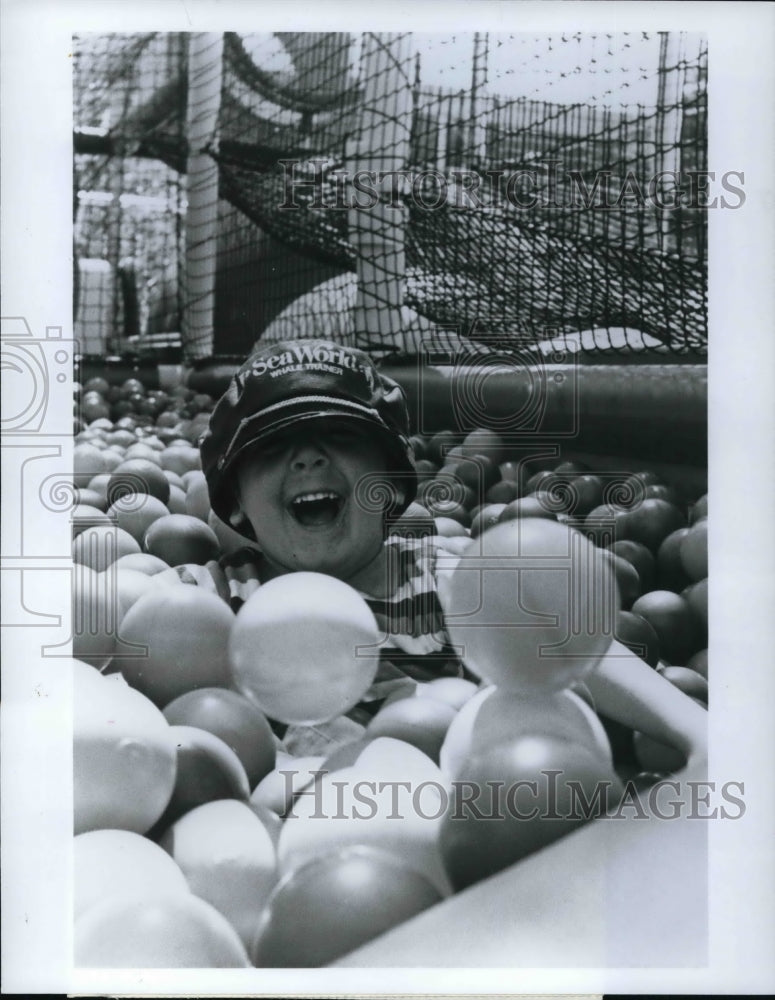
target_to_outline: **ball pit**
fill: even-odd
[[[615,637],[688,696],[707,703],[707,495],[649,469],[621,463],[622,503],[604,499],[603,472],[585,455],[526,461],[488,428],[417,433],[412,440],[419,460],[421,492],[393,529],[411,536],[434,537],[462,557],[451,583],[460,614],[450,622],[450,636],[464,651],[465,677],[420,681],[395,693],[364,727],[325,755],[287,755],[282,740],[284,725],[341,726],[375,678],[377,658],[351,654],[376,645],[378,633],[368,608],[349,586],[317,574],[296,574],[266,583],[235,616],[220,596],[181,583],[175,566],[204,563],[250,543],[212,513],[196,447],[214,400],[190,390],[152,395],[141,383],[124,383],[115,399],[97,380],[81,394],[73,476],[80,502],[72,513],[78,615],[106,626],[77,631],[75,786],[77,839],[101,836],[116,842],[98,850],[115,866],[123,836],[136,864],[147,907],[139,907],[117,875],[115,896],[98,904],[89,888],[97,861],[75,875],[83,909],[76,926],[76,956],[86,964],[193,964],[192,949],[211,966],[346,964],[347,953],[421,913],[442,913],[463,891],[537,853],[594,817],[559,824],[452,822],[462,783],[531,781],[543,770],[561,768],[589,796],[605,781],[615,802],[629,782],[643,792],[686,765],[682,754],[631,730],[618,742],[606,720],[575,689]],[[573,549],[612,604],[610,629],[592,612],[591,626],[561,663],[535,656],[536,643],[551,646],[564,631],[559,562]],[[528,618],[555,615],[538,640],[528,620],[503,642],[492,627],[515,594],[483,578],[510,568],[539,582],[527,599]],[[356,906],[341,923],[326,917],[325,933],[298,935],[318,911],[329,913],[338,887],[358,869],[372,907],[368,916]],[[168,949],[155,946],[145,930],[150,918],[181,929]],[[424,791],[406,812],[397,791],[403,781]],[[121,644],[116,648],[108,626],[112,586]],[[134,952],[118,941],[118,925],[131,926]],[[529,560],[555,560],[554,582]],[[114,704],[123,722],[114,732],[103,718]],[[147,885],[157,869],[168,882],[153,891]],[[475,619],[480,595],[489,618]],[[375,792],[383,782],[397,798]]]

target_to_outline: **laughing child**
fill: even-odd
[[[366,353],[322,340],[301,340],[263,345],[240,367],[212,413],[209,428],[201,442],[202,464],[215,514],[255,543],[205,566],[177,567],[181,580],[215,590],[237,611],[258,586],[279,575],[300,571],[322,572],[344,581],[360,593],[374,614],[383,639],[379,673],[363,704],[351,712],[349,722],[320,733],[321,745],[356,738],[372,711],[397,687],[441,676],[464,676],[464,670],[446,634],[444,614],[453,612],[444,586],[458,559],[439,537],[412,538],[392,533],[391,525],[415,497],[417,486],[406,402],[401,386],[379,372]],[[691,764],[705,757],[707,713],[640,659],[632,657],[604,656],[585,681],[599,712],[682,751]],[[308,741],[303,748],[307,754],[316,750]]]

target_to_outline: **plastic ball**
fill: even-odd
[[[529,518],[502,523],[482,535],[475,546],[465,552],[453,572],[444,607],[451,641],[462,648],[462,660],[480,678],[505,689],[528,691],[555,691],[582,679],[595,665],[611,643],[619,602],[614,573],[605,555],[577,531],[548,520]]]
[[[337,769],[326,775],[311,775],[312,781],[295,798],[285,817],[278,844],[278,858],[281,874],[286,874],[313,858],[349,845],[362,844],[388,851],[424,874],[444,895],[450,891],[438,851],[438,835],[448,799],[446,778],[427,755],[404,741],[381,736],[367,744],[351,766]],[[304,769],[305,777],[311,772],[308,765]],[[294,771],[293,761],[285,770]],[[325,770],[331,765],[325,764],[319,770]]]
[[[461,889],[497,872],[558,839],[619,800],[623,788],[612,767],[582,745],[556,738],[537,736],[522,736],[506,742],[490,745],[467,761],[456,774],[450,806],[444,818],[440,834],[440,848],[446,870],[454,887]],[[472,802],[472,789],[481,793]]]
[[[160,711],[150,700],[131,688],[120,678],[104,678],[79,671],[73,675],[74,734],[73,767],[74,823],[76,833],[109,828],[145,833],[158,819],[168,804],[174,788],[176,772],[176,748],[171,728]]]
[[[138,542],[126,531],[113,525],[104,524],[87,527],[74,538],[72,549],[73,561],[101,573],[121,556],[141,552]]]
[[[289,875],[275,890],[259,925],[250,955],[257,967],[318,967],[329,963],[440,901],[441,897],[435,887],[421,875],[391,855],[366,846],[352,846],[313,860]]]
[[[112,471],[107,493],[108,500],[111,505],[124,496],[137,493],[151,495],[166,505],[169,498],[169,484],[151,449],[141,445],[133,445],[127,452],[127,456],[133,451],[133,457],[129,457]]]
[[[638,573],[641,585],[641,592],[645,594],[657,585],[657,564],[654,554],[645,546],[636,541],[622,539],[610,544],[610,550],[625,559],[632,564]]]
[[[622,610],[628,610],[641,593],[641,584],[637,571],[633,565],[622,557],[607,549],[601,550],[606,558],[610,560],[610,564],[614,572],[621,603]]]
[[[377,646],[380,636],[375,618],[365,601],[355,590],[338,579],[320,573],[298,572],[273,579],[255,591],[238,612],[230,637],[229,655],[236,687],[272,718],[284,722],[316,723],[333,719],[355,705],[371,685],[378,666]]]
[[[294,757],[284,763],[278,762],[277,766],[262,778],[254,788],[250,798],[250,805],[265,808],[279,818],[284,816],[291,805],[295,796],[315,780],[316,772],[325,769],[324,758],[319,755],[302,757]]]
[[[680,558],[687,574],[692,581],[700,581],[708,577],[708,523],[706,518],[693,523],[680,545]]]
[[[556,513],[547,507],[537,495],[530,494],[507,503],[499,517],[499,522],[506,522],[510,520],[533,518],[539,518],[551,520],[556,520]]]
[[[224,916],[208,903],[192,894],[177,893],[139,898],[134,895],[109,898],[92,907],[76,921],[74,931],[74,960],[76,967],[84,968],[250,968],[250,960],[236,931]]]
[[[213,906],[226,917],[239,934],[244,944],[249,947],[261,912],[277,880],[275,848],[271,836],[255,812],[247,805],[231,798],[206,803],[188,812],[174,823],[161,838],[160,843],[181,869],[193,893]]]
[[[208,802],[233,799],[246,803],[250,795],[249,782],[243,766],[238,757],[224,741],[211,733],[194,726],[170,725],[170,732],[176,744],[176,775],[174,788],[168,804],[153,832],[157,833],[164,830],[191,810]]]
[[[183,873],[166,852],[146,836],[120,829],[101,829],[83,833],[75,837],[73,844],[73,909],[76,917],[109,896],[136,895],[143,898],[159,892],[188,894],[190,890]]]
[[[199,518],[187,514],[170,513],[151,522],[144,536],[143,543],[144,551],[164,560],[171,566],[193,563],[202,565],[219,557],[220,551],[220,544],[213,530]]]
[[[415,698],[402,699],[384,707],[377,713],[366,728],[366,738],[389,737],[402,740],[416,747],[429,756],[437,764],[440,750],[449,726],[455,718],[456,710],[449,705],[431,698]]]
[[[115,501],[107,511],[106,517],[110,518],[123,530],[130,534],[141,547],[145,534],[154,521],[169,515],[169,511],[165,504],[156,498],[146,494],[127,494]]]
[[[612,765],[612,751],[602,723],[586,702],[574,692],[565,690],[533,697],[500,691],[494,687],[488,687],[477,693],[458,713],[449,728],[441,750],[440,765],[443,772],[451,777],[464,766],[466,760],[493,744],[508,741],[522,735],[533,735],[574,741],[584,746],[607,764]]]
[[[164,716],[172,726],[193,726],[205,730],[222,739],[237,755],[244,767],[252,790],[274,767],[276,753],[273,733],[263,713],[251,702],[243,696],[229,689],[213,687],[199,689],[185,693],[168,704],[164,709]]]
[[[122,672],[127,681],[162,708],[180,695],[198,688],[228,686],[231,679],[227,653],[229,636],[235,615],[220,597],[201,588],[178,583],[171,586],[158,586],[142,596],[130,607],[121,623],[120,637],[123,642],[122,650],[114,657],[113,666]]]
[[[478,687],[471,681],[456,677],[441,677],[422,684],[417,685],[413,695],[419,698],[429,698],[442,701],[458,711],[477,693]]]
[[[675,665],[683,665],[692,653],[698,648],[698,628],[695,614],[687,600],[682,596],[666,590],[655,590],[642,595],[632,606],[632,612],[644,618],[651,624],[659,639],[660,655],[669,663]]]

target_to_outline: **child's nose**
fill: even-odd
[[[291,464],[294,469],[300,471],[313,468],[323,467],[328,463],[328,459],[325,453],[314,439],[299,444],[295,450],[291,460]]]

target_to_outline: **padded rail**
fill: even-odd
[[[448,428],[467,432],[477,426],[490,428],[507,435],[511,441],[529,447],[548,440],[562,445],[563,452],[586,452],[702,467],[707,465],[707,365],[580,365],[531,366],[384,368],[385,373],[396,379],[405,389],[416,428],[424,433]]]

